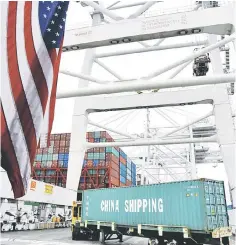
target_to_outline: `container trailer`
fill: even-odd
[[[179,244],[220,244],[221,240],[225,245],[229,243],[229,238],[231,235],[231,229],[229,225],[225,195],[224,185],[223,181],[219,181],[204,179],[197,180],[174,182],[142,186],[126,187],[105,189],[87,190],[78,193],[77,201],[73,202],[72,237],[73,240],[81,239],[85,240],[90,239],[103,241],[113,239],[118,239],[122,241],[122,235],[134,236],[138,236],[150,238],[149,244],[156,244],[163,245],[170,241],[174,240]]]

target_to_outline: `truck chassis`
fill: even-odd
[[[87,221],[83,222],[76,222],[72,227],[72,240],[88,240],[99,241],[104,244],[108,240],[119,240],[121,243],[123,239],[123,235],[131,236],[135,236],[149,238],[148,245],[165,245],[170,242],[174,240],[179,244],[194,245],[198,244],[229,245],[229,238],[232,233],[230,228],[226,227],[203,233],[202,231],[195,231],[191,230],[186,227],[176,226],[145,225],[132,226],[115,224],[114,222],[110,223],[106,222],[92,221]]]

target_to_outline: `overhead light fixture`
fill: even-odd
[[[182,30],[178,32],[180,35],[185,35],[189,32],[186,30]]]
[[[79,48],[79,46],[72,46],[71,49],[74,50],[78,50]]]
[[[129,38],[124,38],[122,41],[125,43],[131,42],[131,39]]]
[[[113,40],[112,39],[111,44],[118,44],[120,42],[117,40]]]
[[[200,33],[201,31],[201,29],[194,29],[193,28],[192,33],[197,34],[195,33]]]

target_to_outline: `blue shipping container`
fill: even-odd
[[[99,160],[93,160],[93,166],[98,166],[99,162]]]
[[[124,184],[126,184],[126,178],[122,176],[120,176],[120,182]]]
[[[100,131],[96,131],[95,133],[94,131],[94,137],[96,138],[100,138],[101,136],[101,132]]]
[[[130,187],[87,190],[83,192],[83,200],[82,207],[88,207],[82,209],[82,221],[87,220],[91,220],[109,222],[113,222],[116,224],[135,226],[142,224],[169,226],[171,227],[176,226],[186,227],[192,231],[201,232],[206,233],[213,230],[218,227],[227,227],[229,226],[224,188],[224,182],[202,179],[196,180],[150,185]],[[221,205],[216,203],[217,198],[223,201]],[[121,176],[120,181],[124,183],[126,179]],[[89,206],[85,206],[88,199],[89,201]],[[217,189],[219,189],[217,194]]]

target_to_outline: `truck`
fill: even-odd
[[[154,244],[164,245],[173,241],[178,244],[220,244],[229,245],[229,238],[232,234],[227,211],[227,207],[225,195],[224,182],[220,181],[204,179],[164,183],[141,186],[123,187],[103,189],[94,189],[79,191],[77,197],[77,201],[74,201],[72,211],[72,240],[87,240],[100,241],[103,243],[107,240],[118,239],[121,243],[123,235],[144,237],[149,238],[149,244],[156,245]]]

